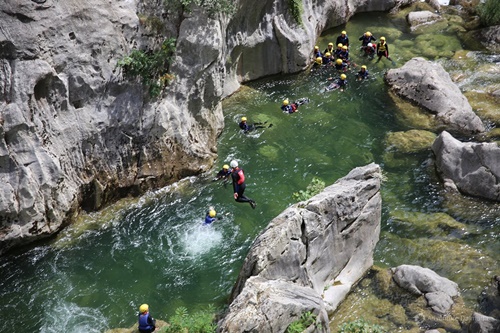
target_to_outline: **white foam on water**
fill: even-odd
[[[213,248],[220,244],[223,238],[222,233],[216,229],[214,225],[204,225],[198,221],[199,224],[188,230],[184,234],[181,239],[182,247],[188,256],[196,257],[209,252]]]
[[[99,333],[106,329],[105,324],[107,320],[100,311],[94,308],[86,307],[81,307],[73,303],[63,302],[57,302],[56,304],[52,303],[45,306],[47,310],[44,315],[45,319],[44,323],[40,330],[41,333],[60,333],[64,332],[81,333]]]

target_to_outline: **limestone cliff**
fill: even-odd
[[[309,312],[317,316],[315,328],[307,332],[329,332],[328,315],[332,313],[354,285],[372,265],[374,248],[379,238],[381,218],[381,197],[380,192],[381,172],[379,166],[373,163],[363,167],[358,167],[319,194],[308,200],[290,207],[270,222],[267,228],[255,240],[245,261],[231,296],[232,300],[227,313],[218,326],[218,332],[284,332],[291,323],[300,319],[302,314]]]
[[[0,253],[13,246],[53,234],[69,222],[80,209],[95,210],[119,197],[138,194],[188,175],[199,173],[212,163],[216,155],[216,140],[224,125],[220,100],[238,89],[241,82],[276,73],[297,72],[306,66],[311,48],[322,31],[345,22],[358,11],[387,10],[404,1],[384,0],[331,0],[302,2],[300,25],[285,1],[236,1],[236,11],[231,17],[211,17],[201,9],[166,8],[163,1],[149,0],[145,1],[131,0],[104,1],[6,0],[0,2],[0,188]],[[158,99],[149,99],[141,84],[124,80],[115,63],[134,48],[153,50],[166,36],[177,39],[175,63],[169,69],[175,80]]]

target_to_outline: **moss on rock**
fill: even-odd
[[[385,141],[386,145],[386,149],[400,153],[415,153],[430,150],[432,144],[437,136],[433,132],[422,130],[408,130],[410,131],[391,132],[386,135]]]

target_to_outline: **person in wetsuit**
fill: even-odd
[[[212,208],[214,207],[210,207],[206,214],[205,218],[204,225],[209,225],[216,221],[217,220],[216,215],[216,211]]]
[[[347,76],[345,74],[341,74],[340,77],[333,82],[328,86],[324,89],[327,91],[329,91],[338,89],[343,92],[347,85],[347,79],[346,81]],[[333,78],[329,78],[330,81]]]
[[[255,123],[250,125],[247,123],[247,119],[246,117],[242,117],[239,126],[243,131],[245,134],[259,128],[266,128],[266,126],[262,126],[266,124],[267,123]],[[267,127],[271,127],[273,125],[271,124]]]
[[[368,43],[364,48],[365,56],[366,54],[371,61],[374,57],[376,52],[376,44],[370,43]]]
[[[156,321],[149,313],[149,308],[148,304],[142,304],[139,309],[138,324],[138,329],[140,333],[151,333],[155,331],[156,327]]]
[[[368,31],[366,32],[358,39],[362,42],[361,49],[365,49],[363,48],[369,44],[367,43],[371,43],[372,41],[376,41],[376,39],[372,34],[372,33]]]
[[[287,99],[284,100],[282,104],[281,109],[284,113],[288,113],[290,114],[298,111],[299,106],[310,102],[309,98],[301,98],[290,104],[289,100]]]
[[[346,31],[342,31],[340,36],[337,37],[336,44],[341,44],[348,47],[349,45],[349,39],[347,35]]]
[[[389,50],[385,37],[380,37],[380,41],[377,45],[377,52],[378,60],[376,61],[377,63],[382,59],[380,58],[385,57],[389,60],[394,64],[394,62],[389,56]]]
[[[362,65],[360,70],[357,74],[358,81],[359,80],[363,80],[367,78],[369,74],[367,70],[367,66],[366,65]]]
[[[244,193],[246,186],[245,181],[245,177],[243,169],[239,168],[238,162],[234,159],[230,164],[232,171],[231,175],[232,179],[234,196],[235,201],[244,203],[248,202],[253,209],[257,206],[255,201],[245,196]]]
[[[213,180],[213,181],[217,181],[222,179],[225,180],[229,179],[230,175],[231,175],[231,171],[229,167],[229,165],[225,164],[222,168],[216,175],[216,176]]]

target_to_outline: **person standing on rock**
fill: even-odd
[[[380,37],[380,41],[377,45],[377,54],[378,58],[377,63],[380,61],[383,56],[385,57],[393,63],[391,64],[395,64],[395,63],[389,56],[389,50],[388,45],[386,42],[386,38],[384,37]]]
[[[233,187],[234,197],[235,201],[240,202],[244,202],[242,203],[248,202],[253,209],[257,206],[255,201],[245,196],[244,193],[246,186],[245,181],[245,177],[243,169],[239,168],[238,161],[234,160],[229,163],[232,169],[232,175],[231,173]]]

